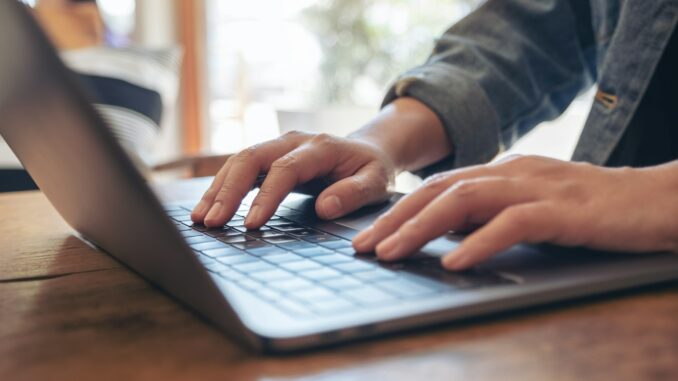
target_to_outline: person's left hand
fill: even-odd
[[[375,252],[381,260],[397,260],[415,252],[429,241],[451,231],[462,231],[482,225],[465,239],[458,248],[443,258],[442,263],[447,269],[458,270],[467,268],[518,243],[546,242],[563,245],[629,252],[678,251],[678,161],[660,166],[640,169],[630,168],[605,168],[583,163],[574,163],[533,156],[514,156],[492,164],[465,168],[438,174],[426,180],[420,189],[404,197],[389,211],[376,220],[374,224],[354,238],[354,248],[359,252]]]

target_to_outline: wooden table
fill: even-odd
[[[474,320],[296,355],[262,356],[243,348],[109,257],[92,249],[75,237],[40,192],[0,194],[0,380],[180,379],[267,380],[293,379],[316,380],[551,380],[678,380],[678,282]],[[205,181],[190,181],[163,187],[165,198],[178,199],[204,188]]]

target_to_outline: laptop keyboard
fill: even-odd
[[[353,251],[351,241],[308,226],[308,217],[295,210],[280,207],[268,223],[258,230],[248,231],[243,224],[248,210],[248,205],[242,205],[235,215],[223,228],[211,229],[193,223],[190,218],[191,206],[167,206],[166,210],[185,239],[208,271],[254,294],[289,314],[300,316],[346,313],[379,305],[397,303],[411,299],[431,298],[453,291],[510,283],[511,281],[492,273],[484,273],[474,270],[463,273],[451,273],[443,269],[436,258],[421,259],[394,263],[379,263],[373,255],[358,255]]]

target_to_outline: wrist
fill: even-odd
[[[435,113],[424,104],[413,98],[404,97],[397,99],[384,107],[376,117],[362,128],[349,135],[349,138],[356,139],[376,146],[388,156],[398,171],[415,170],[438,161],[449,155],[452,151],[452,146],[448,139],[441,121]]]

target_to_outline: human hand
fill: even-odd
[[[459,231],[483,225],[465,239],[459,247],[442,259],[443,267],[452,270],[465,269],[519,243],[547,242],[571,246],[584,246],[597,249],[634,252],[669,251],[678,252],[678,161],[660,166],[640,169],[630,168],[605,168],[583,163],[574,163],[532,156],[516,156],[491,164],[460,169],[438,174],[428,179],[421,188],[403,198],[388,212],[383,215],[370,227],[354,238],[354,248],[359,252],[375,252],[380,259],[389,261],[401,259],[416,251],[429,241],[452,230]]]
[[[395,175],[395,168],[391,159],[378,145],[356,139],[335,137],[330,135],[290,132],[279,138],[246,149],[228,159],[201,200],[193,211],[191,217],[193,221],[211,227],[221,226],[233,217],[242,200],[252,188],[259,174],[268,173],[253,202],[245,221],[246,228],[255,229],[264,224],[273,214],[280,203],[295,186],[320,177],[327,179],[332,184],[320,193],[316,201],[316,212],[321,218],[330,219],[337,218],[368,204],[387,199],[387,189]]]

